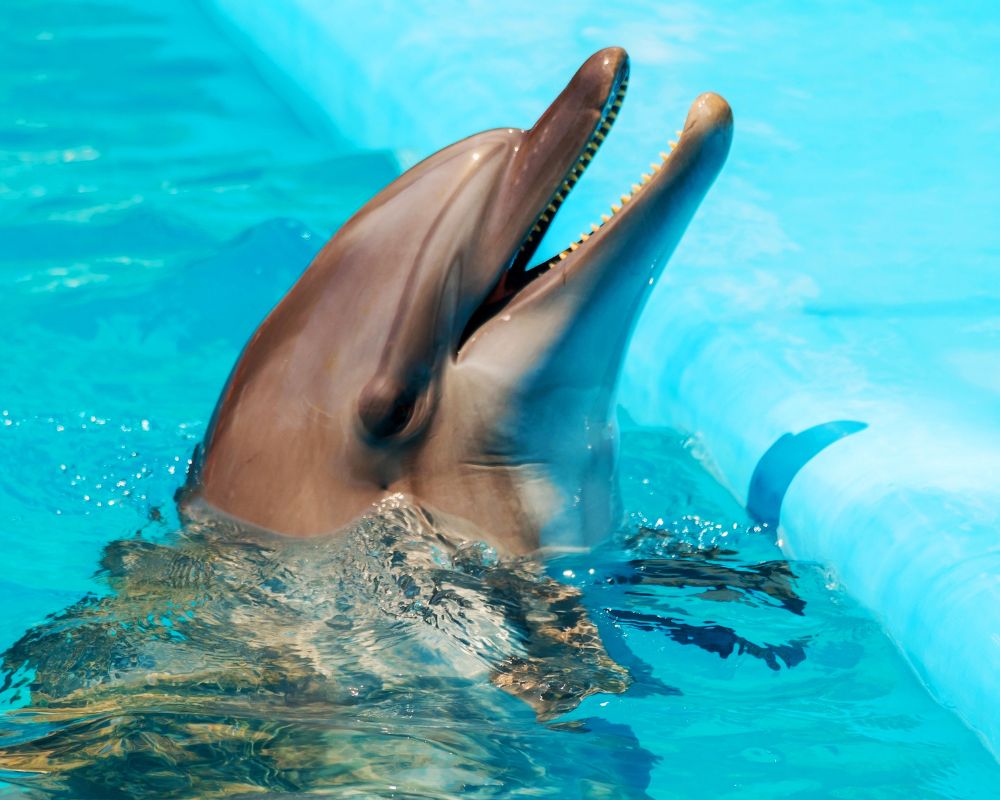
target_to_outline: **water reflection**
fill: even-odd
[[[610,659],[574,588],[553,581],[531,560],[500,561],[489,547],[457,542],[419,510],[394,498],[344,535],[301,542],[249,533],[229,525],[193,523],[162,544],[136,539],[111,543],[103,554],[102,569],[110,591],[105,597],[88,596],[24,636],[5,655],[5,665],[30,687],[31,705],[7,715],[0,729],[0,762],[6,780],[59,797],[237,796],[257,792],[337,791],[336,796],[627,796],[645,797],[651,759],[628,728],[596,720],[544,724],[594,692],[623,692],[630,682],[626,670]]]

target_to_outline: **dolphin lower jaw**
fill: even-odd
[[[588,419],[579,414],[582,398],[569,388],[527,398],[507,381],[471,373],[467,368],[452,368],[445,379],[440,409],[423,447],[416,451],[400,482],[391,487],[438,513],[446,512],[454,532],[490,542],[504,553],[527,553],[543,547],[563,549],[594,545],[615,528],[621,517],[614,474],[618,431],[604,413],[607,404],[601,403],[601,415]]]
[[[615,393],[628,341],[646,298],[727,156],[732,134],[732,116],[728,105],[718,95],[706,94],[694,101],[679,139],[655,169],[594,230],[551,259],[530,271],[535,276],[471,334],[452,366],[457,373],[468,371],[491,401],[492,435],[503,440],[494,450],[530,460],[531,468],[504,469],[509,494],[518,498],[517,517],[522,528],[534,526],[533,536],[522,536],[524,545],[555,547],[591,546],[609,533],[620,521],[620,506],[614,477],[618,435],[613,421]]]
[[[447,512],[455,525],[461,519],[464,527],[454,529],[472,538],[485,539],[504,552],[525,553],[544,547],[566,549],[596,544],[618,525],[621,518],[615,475],[618,431],[611,417],[614,376],[606,381],[581,367],[573,377],[554,361],[535,362],[530,351],[519,352],[516,336],[510,351],[497,353],[479,349],[463,362],[454,361],[445,367],[437,413],[421,446],[413,450],[399,482],[390,487],[437,512]]]

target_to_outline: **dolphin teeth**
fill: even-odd
[[[659,155],[664,162],[668,159],[670,154],[665,152],[661,151]]]
[[[651,179],[651,175],[650,175],[646,173],[642,173],[641,178],[642,176],[642,181],[644,184],[649,182]]]
[[[655,172],[657,172],[661,169],[661,165],[655,163],[651,163],[650,165],[651,169]]]
[[[606,138],[613,124],[623,103],[628,81],[623,79],[612,103],[607,107],[603,116],[590,139],[586,144],[545,211],[541,214],[521,247],[521,251],[528,250],[534,239],[541,237],[559,208],[584,172]],[[567,258],[570,253],[575,251],[595,233],[601,229],[598,224],[591,224],[591,233],[582,233],[578,241],[571,243],[568,248],[549,260],[546,265],[551,266]],[[620,203],[627,204],[632,198],[632,194],[622,194]],[[622,205],[612,203],[611,210],[612,214],[622,211]],[[602,224],[611,221],[611,215],[601,214]],[[643,184],[648,182],[652,177],[644,173],[642,177]],[[632,191],[636,192],[642,187],[638,184],[632,184]],[[651,165],[654,172],[659,169],[659,165]],[[667,154],[661,154],[663,158],[667,158]]]
[[[668,142],[670,149],[672,150],[677,147],[677,142],[672,140]]]
[[[679,140],[682,137],[682,133],[684,133],[680,130],[679,130],[675,132]]]

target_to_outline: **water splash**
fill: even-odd
[[[454,539],[425,512],[394,496],[342,535],[300,541],[251,532],[229,523],[193,521],[166,541],[120,540],[107,546],[100,565],[110,593],[86,597],[29,632],[5,654],[5,665],[30,679],[31,705],[9,713],[0,727],[0,764],[7,780],[60,796],[220,796],[240,791],[300,791],[347,787],[364,797],[390,785],[421,786],[428,796],[444,797],[458,791],[490,797],[490,787],[515,785],[531,774],[536,789],[554,781],[551,759],[542,760],[546,739],[557,735],[566,749],[585,742],[567,732],[523,719],[529,707],[542,722],[576,707],[588,694],[624,691],[630,681],[625,670],[609,658],[576,590],[546,577],[538,564],[525,559],[501,560],[489,546]],[[578,778],[604,782],[598,773],[589,776],[574,763]]]

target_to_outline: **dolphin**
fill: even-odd
[[[615,482],[617,432],[613,418],[616,384],[633,327],[650,289],[727,157],[732,135],[732,111],[721,97],[707,92],[693,102],[677,142],[603,220],[560,253],[532,265],[536,250],[550,222],[606,137],[625,96],[630,62],[623,48],[607,48],[589,57],[533,127],[492,129],[450,145],[410,169],[376,195],[342,226],[251,337],[234,366],[178,498],[182,516],[219,515],[253,527],[298,538],[342,530],[388,495],[400,494],[508,554],[592,546],[615,528],[621,513]]]

